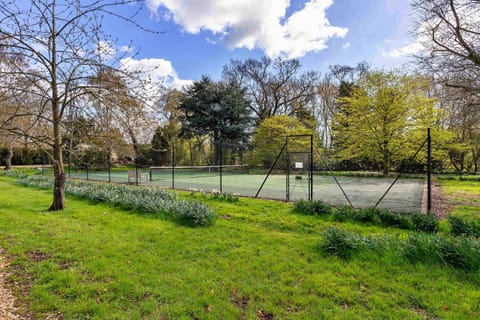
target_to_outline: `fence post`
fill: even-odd
[[[290,162],[288,148],[288,144],[289,140],[287,135],[286,138],[286,179],[286,201],[288,202],[290,199],[290,184],[289,179],[290,181]]]
[[[431,137],[431,132],[430,128],[427,128],[427,214],[429,215],[431,214],[432,204],[432,183],[431,179],[432,171],[432,158]]]
[[[107,164],[108,164],[108,179],[109,183],[113,182],[111,180],[111,167],[110,154],[109,157]]]
[[[175,140],[176,139],[172,138],[172,189],[175,189]]]
[[[220,193],[223,193],[223,175],[222,177],[223,171],[222,173],[223,165],[222,167],[223,161],[223,142],[222,138],[220,138],[219,145],[220,149],[219,154],[219,167],[220,185]]]
[[[71,176],[71,149],[72,148],[68,149],[68,177],[70,180]]]
[[[314,134],[310,135],[310,166],[309,170],[310,175],[309,196],[309,200],[312,201],[313,199],[313,169],[314,165],[313,152],[313,135]]]

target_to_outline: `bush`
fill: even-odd
[[[480,238],[480,221],[470,218],[471,219],[458,216],[449,216],[448,220],[451,226],[451,234],[455,236],[464,236]]]
[[[331,205],[323,201],[319,200],[310,201],[306,200],[297,200],[294,204],[294,210],[299,213],[307,215],[329,215],[333,213],[333,209]]]
[[[432,215],[428,215],[417,213],[415,213],[411,215],[411,220],[413,228],[413,230],[418,231],[433,233],[437,232],[438,231],[439,223],[437,219]]]

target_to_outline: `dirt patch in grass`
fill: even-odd
[[[259,309],[257,312],[257,318],[261,320],[272,320],[274,319],[274,315],[272,313],[264,311],[265,310]]]
[[[37,262],[41,262],[47,260],[51,258],[50,254],[43,252],[39,250],[33,250],[26,253],[26,254],[32,261]]]
[[[445,195],[440,185],[433,182],[432,187],[432,213],[439,219],[446,219],[449,215],[454,206],[454,204],[449,197]]]
[[[8,268],[9,268],[9,264],[6,258],[6,251],[0,248],[0,319],[18,320],[29,319],[31,318],[27,317],[21,316],[17,306],[17,303],[11,287],[11,283],[7,282],[10,275]]]

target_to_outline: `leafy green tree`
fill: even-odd
[[[425,137],[425,131],[428,126],[434,126],[436,116],[434,110],[435,100],[426,96],[426,84],[422,78],[409,76],[393,71],[373,71],[362,78],[352,90],[351,95],[340,99],[345,112],[341,112],[336,115],[334,121],[334,128],[336,132],[338,153],[342,159],[353,159],[364,160],[381,163],[383,174],[388,174],[394,162],[405,158],[417,148],[423,139],[418,139],[418,136]]]
[[[255,165],[261,165],[266,168],[271,167],[277,155],[278,155],[286,141],[286,136],[293,135],[305,135],[314,134],[314,130],[308,128],[304,125],[298,119],[284,115],[277,115],[264,120],[260,124],[257,129],[253,139],[254,155],[251,163]],[[309,141],[302,139],[292,142],[296,145],[292,145],[288,146],[298,149],[309,150]]]
[[[188,137],[208,135],[212,138],[214,147],[214,163],[219,163],[220,159],[220,141],[230,141],[228,142],[240,141],[246,138],[247,130],[249,128],[251,121],[249,109],[249,103],[245,97],[245,90],[235,85],[219,82],[214,82],[204,75],[201,80],[194,82],[192,86],[187,89],[180,101],[179,109],[183,112],[180,119],[182,125],[181,136]]]

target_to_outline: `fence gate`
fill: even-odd
[[[285,163],[286,173],[286,201],[290,201],[292,199],[304,199],[313,200],[313,168],[314,164],[313,157],[313,135],[309,134],[310,135],[290,135],[286,137],[285,150],[286,159]]]

